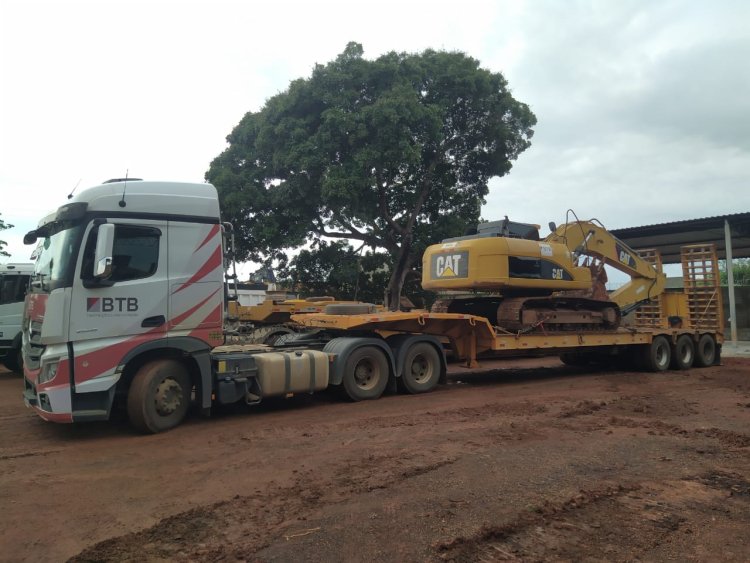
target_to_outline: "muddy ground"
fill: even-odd
[[[352,404],[326,394],[227,410],[208,420],[193,418],[172,432],[154,436],[134,435],[124,423],[63,426],[43,422],[22,405],[20,378],[0,372],[0,558],[9,561],[105,561],[495,561],[514,560],[747,561],[750,557],[750,358],[726,358],[722,366],[661,375],[566,368],[554,359],[485,364],[494,371],[470,374],[455,367],[449,384],[425,396],[389,395],[376,402]]]

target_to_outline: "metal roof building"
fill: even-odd
[[[750,257],[750,212],[733,214],[634,227],[610,230],[611,233],[634,249],[655,248],[660,251],[663,263],[680,263],[680,247],[687,244],[712,243],[716,245],[719,259],[726,259],[727,240],[730,240],[730,251],[733,258],[741,258]],[[730,239],[725,234],[728,225]]]

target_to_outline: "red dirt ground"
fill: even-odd
[[[637,560],[748,561],[750,547],[750,359],[727,358],[720,367],[654,374],[564,368],[557,360],[528,359],[487,364],[493,370],[473,373],[453,367],[450,383],[427,396],[388,395],[375,402],[351,404],[325,394],[226,410],[210,419],[193,418],[172,432],[153,436],[135,435],[124,422],[63,426],[43,422],[22,405],[20,377],[0,372],[0,500],[3,506],[0,559],[10,561],[294,561],[377,561]]]

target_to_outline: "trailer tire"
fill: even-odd
[[[346,359],[342,382],[345,393],[352,401],[371,400],[378,399],[383,393],[387,385],[389,377],[389,367],[387,359],[381,350],[374,346],[363,346],[354,350]]]
[[[713,337],[709,334],[702,334],[698,341],[695,352],[695,365],[699,367],[707,367],[713,365],[716,359],[716,343]]]
[[[663,336],[656,336],[652,341],[650,345],[646,345],[640,350],[641,356],[639,364],[647,371],[654,372],[659,372],[664,371],[669,368],[671,360],[671,348],[668,340]]]
[[[672,369],[685,370],[691,368],[695,360],[695,345],[692,339],[689,335],[682,335],[678,337],[672,350],[672,356],[671,365]]]
[[[177,360],[168,359],[154,361],[144,364],[137,372],[128,390],[127,405],[128,417],[132,426],[143,433],[156,433],[168,430],[180,424],[188,411],[192,386],[189,374],[185,366]]]
[[[424,393],[432,391],[437,385],[441,377],[442,368],[439,354],[433,346],[425,342],[418,342],[409,348],[404,358],[402,374],[400,380],[404,388],[411,394]]]

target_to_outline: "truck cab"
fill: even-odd
[[[10,263],[0,265],[0,359],[9,370],[22,374],[21,333],[22,317],[25,297],[30,277],[33,271],[33,264],[27,263]]]
[[[209,350],[223,342],[224,272],[222,233],[216,189],[209,184],[142,181],[123,179],[110,181],[81,192],[40,222],[38,228],[26,235],[24,243],[37,245],[34,255],[36,260],[26,301],[22,342],[25,383],[24,401],[44,419],[62,422],[107,419],[114,404],[127,390],[136,373],[155,358],[179,358],[196,385],[199,404],[210,407],[211,391],[200,384],[210,371]],[[165,409],[186,409],[190,397],[174,396],[174,389],[167,385],[157,391],[164,398]]]

